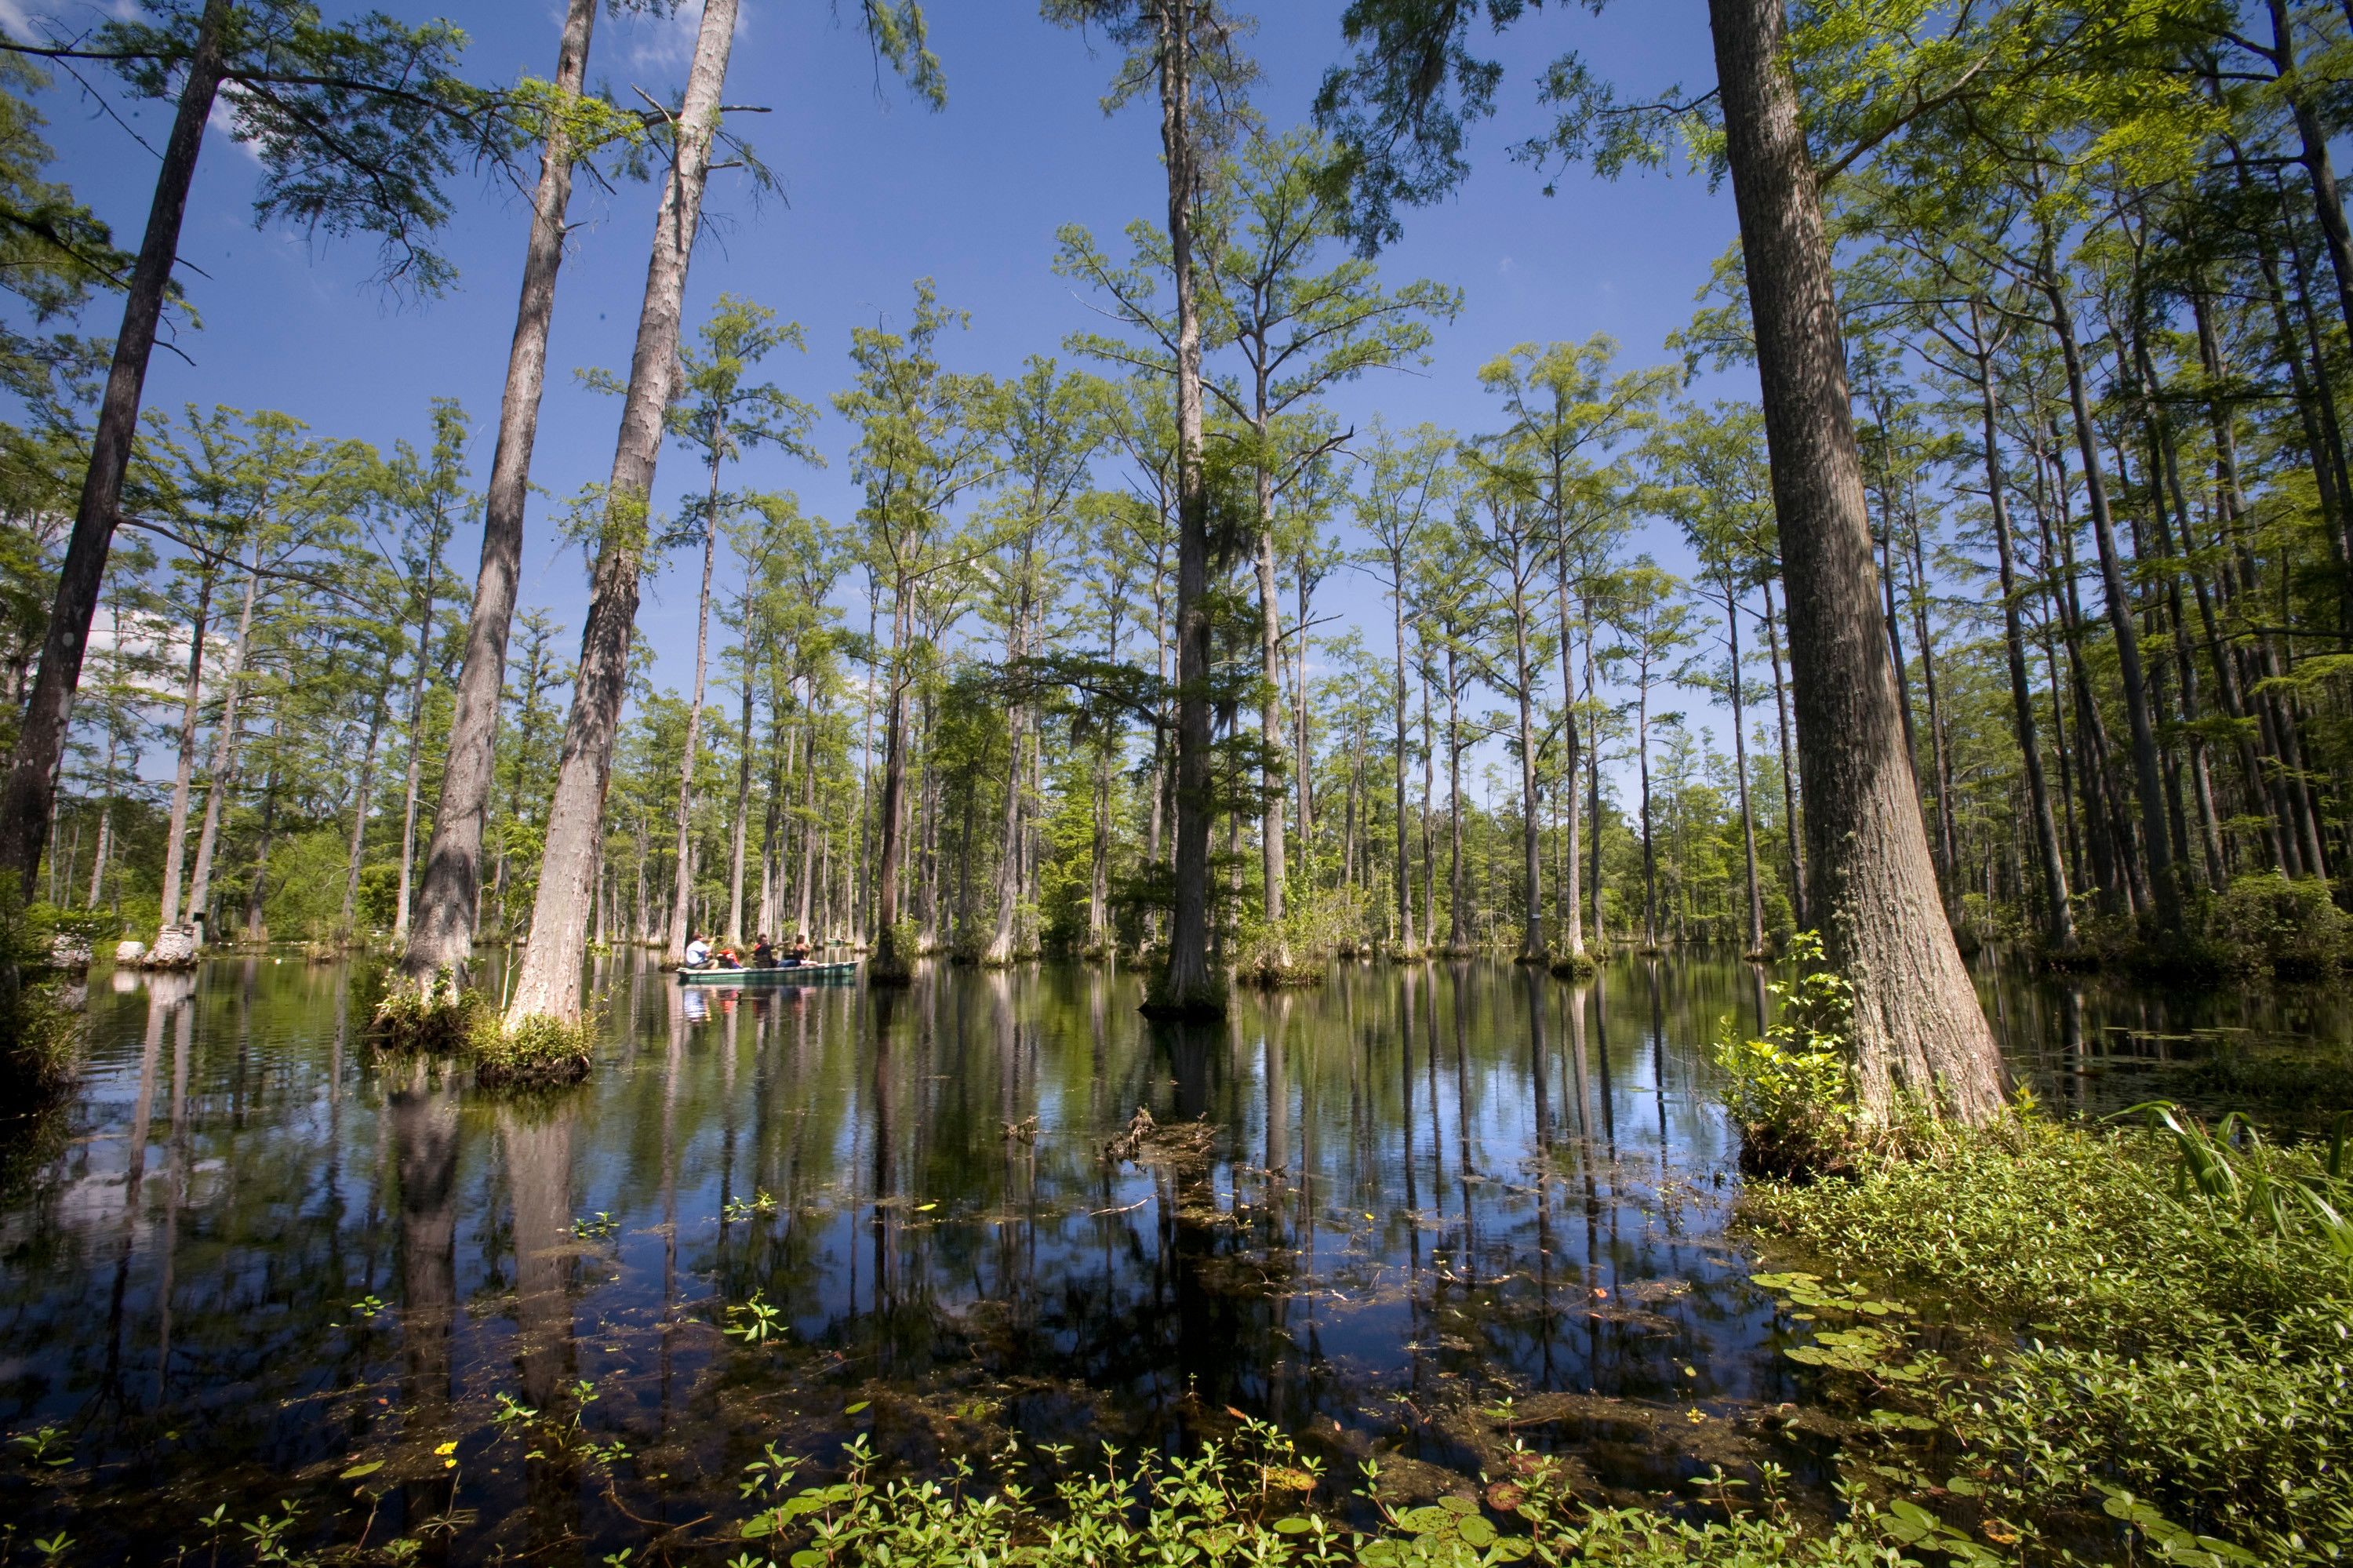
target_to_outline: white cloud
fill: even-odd
[[[235,139],[235,113],[230,96],[237,90],[234,87],[225,87],[220,95],[216,98],[207,118],[207,131],[214,136],[227,143],[245,157],[258,166],[260,162],[259,154],[250,144]]]
[[[702,0],[686,0],[669,16],[636,25],[627,58],[633,68],[683,70],[691,61],[701,26],[704,7]],[[748,23],[748,11],[738,8],[734,31],[736,42],[740,42]]]

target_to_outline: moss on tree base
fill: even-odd
[[[1588,980],[1599,972],[1599,964],[1589,952],[1577,952],[1556,959],[1550,966],[1550,972],[1556,977],[1575,980]]]

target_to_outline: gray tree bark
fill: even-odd
[[[506,1014],[508,1029],[537,1016],[570,1022],[579,1016],[586,926],[613,754],[626,688],[650,496],[676,366],[682,302],[739,0],[707,0],[675,133],[676,148],[659,206],[619,434],[606,500],[607,513],[543,853],[529,941]]]
[[[517,596],[532,457],[545,376],[546,355],[572,179],[572,149],[560,123],[551,128],[536,190],[485,509],[481,557],[455,700],[443,784],[403,964],[403,976],[413,987],[432,988],[446,975],[447,997],[453,1001],[470,963],[478,911],[482,840],[494,782],[494,757],[508,638]],[[568,0],[554,83],[567,100],[583,89],[597,0]]]
[[[1889,1115],[1905,1095],[1958,1119],[1981,1120],[2000,1113],[2003,1101],[2000,1054],[1944,915],[1903,739],[1895,690],[1881,651],[1870,535],[1830,257],[1786,49],[1784,0],[1709,0],[1713,38],[1748,281],[1785,567],[1799,748],[1807,791],[1812,914],[1824,929],[1827,954],[1851,985],[1858,1099],[1868,1114]]]

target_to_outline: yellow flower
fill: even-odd
[[[453,1440],[438,1445],[434,1451],[438,1456],[446,1457],[453,1454],[459,1444]]]

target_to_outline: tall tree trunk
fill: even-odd
[[[725,927],[726,942],[741,950],[744,943],[744,917],[748,818],[753,758],[754,683],[756,666],[756,647],[752,630],[751,618],[746,614],[738,736],[739,762],[731,840],[729,911]]]
[[[572,177],[573,150],[561,116],[552,121],[536,189],[491,475],[485,493],[481,556],[455,699],[443,781],[403,965],[408,984],[454,1001],[470,963],[479,907],[482,844],[491,793],[507,644],[521,570],[525,510]],[[566,103],[582,92],[597,0],[568,0],[554,85]]]
[[[1409,705],[1407,690],[1402,578],[1405,565],[1402,550],[1391,552],[1394,654],[1394,802],[1397,823],[1396,861],[1396,906],[1399,958],[1412,957],[1415,946],[1407,830],[1407,792]]]
[[[2067,870],[2061,850],[2042,759],[2032,694],[2027,667],[2014,555],[2000,449],[1991,364],[1978,305],[1972,301],[1971,316],[1980,402],[1982,449],[2003,600],[2004,640],[2014,726],[2029,788],[2029,801],[2043,881],[2045,943],[2052,956],[2070,956],[2077,949],[2077,936],[2071,907]]]
[[[2314,207],[2337,290],[2345,330],[2353,334],[2353,238],[2333,170],[2328,136],[2298,66],[2287,0],[2267,0],[2273,35],[2273,61],[2299,135],[2298,160],[2305,167],[2311,188]]]
[[[358,894],[364,859],[366,822],[372,798],[379,745],[387,706],[386,694],[379,683],[371,709],[369,727],[354,795],[353,820],[349,841],[345,882],[337,928],[339,938],[349,943],[356,928]]]
[[[1655,952],[1661,944],[1658,914],[1656,841],[1653,824],[1651,784],[1648,753],[1648,704],[1650,678],[1647,667],[1642,671],[1638,691],[1637,740],[1644,883],[1643,943],[1645,951]]]
[[[883,779],[877,818],[880,849],[872,883],[872,956],[866,971],[871,984],[904,984],[911,979],[915,954],[902,947],[899,927],[902,861],[904,855],[903,809],[907,764],[906,678],[902,668],[912,632],[909,584],[902,580],[894,588],[894,617],[884,722]],[[1018,747],[1013,759],[1014,787],[1018,792]]]
[[[1798,929],[1810,928],[1805,869],[1798,800],[1798,783],[1792,747],[1790,723],[1772,587],[1774,574],[1767,573],[1760,585],[1764,601],[1764,620],[1774,686],[1778,730],[1778,743],[1785,816],[1784,826],[1793,919]]]
[[[190,883],[189,916],[205,939],[210,940],[209,917],[210,882],[223,814],[236,780],[243,691],[259,580],[260,543],[258,537],[253,545],[229,665],[226,674],[223,711],[217,726],[205,808]]]
[[[723,440],[714,434],[709,476],[708,511],[699,593],[695,671],[688,713],[675,817],[677,867],[666,963],[681,964],[689,938],[693,885],[690,850],[694,777],[708,673],[709,614],[715,558]]]
[[[1433,819],[1435,739],[1428,681],[1420,681],[1422,776],[1419,819],[1420,823],[1423,951],[1436,947],[1438,938],[1435,900],[1435,850]]]
[[[2155,726],[2130,595],[2117,546],[2085,383],[2085,373],[2063,281],[2046,269],[2039,282],[2053,312],[2053,323],[2066,373],[2080,455],[2084,462],[2087,507],[2091,517],[2132,741],[2135,777],[2151,894],[2161,930],[2179,931],[2181,902],[2173,866]]]
[[[1577,713],[1577,693],[1572,666],[1572,622],[1566,544],[1556,551],[1556,588],[1560,628],[1559,661],[1561,669],[1565,754],[1563,877],[1561,895],[1563,940],[1571,963],[1585,960],[1587,944],[1581,915],[1582,874],[1577,787],[1581,758],[1581,739]]]
[[[536,892],[530,938],[506,1015],[510,1030],[531,1017],[577,1020],[590,884],[603,835],[603,812],[627,679],[650,494],[674,376],[683,295],[738,6],[737,0],[707,0],[676,132],[677,147],[660,204],[618,440],[607,495],[606,517]]]
[[[221,32],[232,20],[233,0],[206,0],[159,168],[144,233],[126,291],[122,321],[92,433],[90,458],[47,619],[39,663],[0,800],[0,878],[14,871],[23,900],[33,897],[91,622],[101,593],[128,462],[136,439],[146,370],[164,303],[205,129],[216,101],[223,67]]]
[[[1278,969],[1287,968],[1291,959],[1286,924],[1286,806],[1279,784],[1285,749],[1281,674],[1281,614],[1272,530],[1272,475],[1268,464],[1267,374],[1262,368],[1257,378],[1257,469],[1258,533],[1255,568],[1260,599],[1261,668],[1262,689],[1260,719],[1264,758],[1261,783],[1263,807],[1261,814],[1263,908],[1272,962]],[[1400,867],[1403,854],[1402,779],[1399,775]],[[1409,933],[1403,945],[1412,947]],[[1401,929],[1410,932],[1409,921]]]
[[[1535,739],[1533,709],[1533,679],[1528,649],[1528,613],[1522,584],[1522,562],[1515,551],[1510,612],[1512,616],[1521,796],[1521,829],[1524,885],[1523,936],[1517,961],[1531,964],[1545,962],[1547,957],[1541,884],[1540,831],[1535,762]]]
[[[1451,638],[1446,645],[1448,712],[1447,726],[1449,767],[1450,899],[1448,948],[1451,956],[1461,956],[1469,946],[1463,856],[1462,806],[1461,768],[1463,746],[1461,734],[1460,698],[1461,690],[1456,648]]]
[[[213,567],[207,562],[200,577],[197,602],[191,624],[189,655],[185,680],[176,751],[174,781],[168,812],[160,897],[160,928],[168,929],[179,922],[185,837],[196,748],[196,737],[201,705],[203,661],[209,627],[209,606],[215,585]]]
[[[436,596],[438,548],[428,560],[423,588],[423,601],[412,670],[408,720],[408,741],[399,875],[394,933],[396,941],[406,942],[411,924],[411,898],[424,736],[422,728],[430,663],[430,649]]]
[[[1208,608],[1208,502],[1203,461],[1204,426],[1201,328],[1197,297],[1191,221],[1196,183],[1192,52],[1196,0],[1158,0],[1158,73],[1167,198],[1166,220],[1176,313],[1178,554],[1176,616],[1177,675],[1173,902],[1166,965],[1155,1001],[1174,1012],[1219,1016],[1225,1010],[1225,989],[1209,966],[1209,838],[1217,806],[1211,772],[1210,629]]]
[[[821,846],[829,855],[830,826],[821,828],[817,814],[818,708],[815,680],[812,675],[806,726],[807,735],[803,782],[802,820],[802,863],[798,882],[795,927],[797,934],[810,935],[814,917],[813,898],[820,874],[818,863]]]
[[[112,808],[116,801],[116,775],[121,731],[110,718],[108,753],[102,782],[101,807],[86,905],[93,912],[100,906],[112,844],[111,824]]]
[[[262,810],[251,882],[248,889],[239,937],[241,942],[266,943],[269,935],[266,918],[267,875],[277,812],[277,771],[274,758],[264,776]]]
[[[1995,1116],[2002,1106],[1999,1052],[1942,912],[1902,737],[1895,690],[1876,651],[1870,538],[1830,257],[1784,45],[1784,0],[1709,0],[1728,150],[1746,258],[1789,599],[1792,659],[1815,909],[1831,960],[1851,983],[1860,1096],[1868,1112],[1887,1115],[1904,1093],[1969,1121]]]
[[[1016,701],[1008,712],[1008,767],[996,879],[997,905],[992,936],[981,954],[982,963],[1001,967],[1011,962],[1015,954],[1015,926],[1019,904],[1023,792],[1024,752],[1028,716],[1025,705]],[[1016,666],[1025,652],[1023,610],[1017,607],[1008,630],[1007,654],[1008,667]]]
[[[1907,598],[1912,612],[1915,640],[1919,653],[1936,786],[1938,847],[1950,876],[1947,891],[1955,915],[1959,902],[1959,851],[1957,823],[1954,818],[1954,789],[1951,753],[1936,672],[1935,643],[1927,613],[1927,578],[1918,518],[1915,510],[1907,509]]]
[[[1725,586],[1727,637],[1731,671],[1730,693],[1737,800],[1742,830],[1747,898],[1747,954],[1760,956],[1766,951],[1761,894],[1753,811],[1751,808],[1746,762],[1742,668],[1738,631],[1739,606],[1728,576]]]

